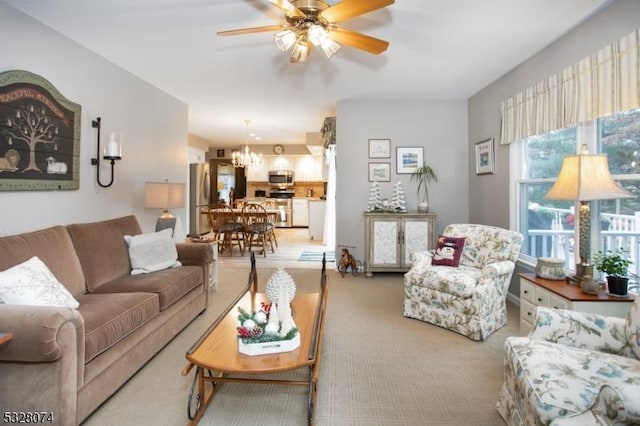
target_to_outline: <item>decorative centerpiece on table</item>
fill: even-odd
[[[282,268],[278,268],[268,281],[266,287],[266,296],[271,303],[262,302],[260,311],[248,312],[240,307],[238,317],[239,323],[238,332],[239,352],[247,355],[260,355],[292,351],[300,346],[300,335],[294,322],[290,304],[295,295],[296,289],[294,279]]]

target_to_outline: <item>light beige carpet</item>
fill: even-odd
[[[499,425],[503,424],[494,406],[502,381],[503,368],[502,347],[505,336],[519,334],[517,307],[509,304],[509,324],[484,342],[474,342],[463,336],[420,321],[404,318],[402,314],[403,291],[401,274],[377,274],[371,279],[349,276],[343,277],[329,270],[329,295],[317,405],[315,415],[317,425]],[[212,293],[212,305],[84,423],[89,426],[134,425],[181,425],[187,423],[187,396],[193,375],[184,378],[180,373],[186,364],[185,353],[218,314],[245,284],[248,272],[246,268],[221,268],[219,289]],[[223,384],[200,423],[204,425],[306,425],[307,388],[295,386]],[[319,284],[319,269],[286,269],[296,281],[298,292],[316,291]],[[263,268],[257,259],[261,289],[275,269],[271,267]],[[303,368],[297,374],[307,374]]]

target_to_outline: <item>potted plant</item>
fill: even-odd
[[[438,178],[433,169],[427,164],[423,162],[423,165],[417,168],[417,170],[411,174],[411,181],[417,181],[418,183],[417,191],[418,201],[418,211],[423,212],[428,212],[429,208],[428,191],[428,184],[430,181],[437,182]]]
[[[627,296],[628,286],[628,267],[633,263],[625,257],[626,252],[622,247],[615,251],[607,250],[606,252],[598,251],[593,260],[595,269],[606,274],[609,294],[619,296]]]

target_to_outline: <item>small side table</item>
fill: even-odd
[[[557,309],[565,309],[625,318],[636,297],[632,292],[626,297],[616,297],[608,295],[605,289],[600,290],[597,295],[585,294],[579,286],[569,284],[562,280],[550,280],[541,278],[532,273],[520,273],[520,327],[522,333],[527,333],[532,329],[534,313],[537,306],[544,306]]]
[[[0,346],[8,342],[13,339],[13,335],[12,333],[0,332]]]

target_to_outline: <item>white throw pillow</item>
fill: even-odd
[[[174,267],[181,266],[181,263],[177,260],[178,256],[175,242],[172,238],[173,229],[168,228],[157,232],[132,236],[129,235],[123,236],[129,247],[129,255],[132,269],[131,274],[133,275],[152,272]]]
[[[7,304],[46,306],[59,306],[77,309],[79,304],[64,286],[60,283],[49,269],[38,257],[35,256],[22,263],[0,272],[0,299]]]

